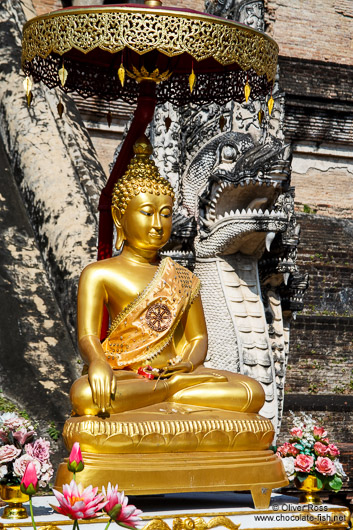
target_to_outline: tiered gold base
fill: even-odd
[[[94,416],[71,417],[66,423],[62,434],[69,450],[75,442],[80,442],[85,468],[76,478],[85,486],[106,486],[108,482],[119,485],[119,489],[133,495],[145,495],[171,493],[217,491],[251,491],[256,508],[268,508],[272,489],[288,484],[282,461],[268,449],[274,437],[273,425],[269,420],[255,413],[245,413],[168,403],[164,403],[133,411],[112,415],[105,419]],[[59,467],[56,479],[56,489],[72,480],[72,475],[67,469],[67,465],[64,461]]]
[[[130,495],[139,495],[203,491],[235,491],[250,490],[256,508],[268,508],[272,489],[284,486],[288,484],[281,461],[270,450],[263,451],[214,452],[135,454],[101,454],[83,453],[85,468],[76,478],[86,486],[90,484],[100,487],[110,482],[119,485],[119,489]],[[60,488],[65,483],[70,482],[72,475],[67,469],[67,465],[64,461],[59,467],[56,479],[56,488]]]

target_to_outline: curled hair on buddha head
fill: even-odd
[[[123,216],[130,201],[136,196],[141,193],[150,193],[158,195],[169,195],[174,201],[174,191],[169,181],[161,176],[154,162],[150,157],[153,151],[151,144],[146,136],[142,135],[135,143],[133,149],[134,155],[129,164],[126,171],[122,177],[114,186],[112,196],[112,213],[114,221]],[[123,242],[123,232],[117,228],[117,235],[116,248],[119,250]]]

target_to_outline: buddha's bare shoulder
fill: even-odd
[[[122,265],[122,261],[120,256],[114,257],[92,263],[86,266],[82,271],[80,281],[102,281],[107,278],[107,275],[119,275],[123,274],[124,268]]]

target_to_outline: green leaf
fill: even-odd
[[[340,477],[336,476],[331,480],[330,480],[328,484],[331,489],[335,491],[339,491],[342,487],[342,481]]]
[[[317,483],[317,487],[321,489],[322,489],[324,484],[320,477],[316,475]]]
[[[304,482],[305,480],[308,476],[308,475],[309,474],[305,473],[298,472],[296,476],[296,477],[300,482]]]
[[[295,446],[295,447],[301,451],[304,450],[304,446],[300,443],[297,443],[293,445]]]

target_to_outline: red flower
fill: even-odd
[[[340,452],[336,445],[331,443],[327,447],[326,454],[330,456],[331,457],[338,457],[340,454]]]
[[[327,432],[325,431],[323,427],[318,427],[314,426],[313,431],[314,437],[317,439],[325,438],[327,436]]]
[[[321,456],[325,456],[327,452],[328,446],[318,441],[314,445],[314,450],[317,455]]]
[[[20,486],[21,491],[25,494],[31,496],[37,492],[39,487],[38,482],[36,470],[35,466],[33,462],[29,462],[24,473]]]
[[[313,457],[309,455],[299,454],[296,458],[294,465],[295,470],[299,472],[309,473],[314,463],[314,459]]]
[[[299,449],[294,446],[296,445],[287,442],[280,446],[277,450],[277,455],[283,457],[291,456],[295,456],[299,454]]]
[[[290,433],[294,438],[301,439],[303,436],[303,432],[299,427],[295,427],[291,429]]]
[[[73,446],[69,457],[68,466],[68,470],[74,473],[80,472],[84,469],[84,465],[81,452],[80,446],[78,442],[75,442]]]
[[[318,457],[315,465],[315,469],[321,474],[331,476],[336,474],[336,468],[334,463],[329,458],[325,457]]]

